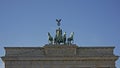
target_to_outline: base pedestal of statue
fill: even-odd
[[[61,44],[48,44],[44,46],[46,56],[75,56],[76,54],[76,49],[78,46],[74,44],[69,45]]]

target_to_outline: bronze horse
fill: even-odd
[[[73,43],[74,39],[73,40],[74,33],[73,31],[70,35],[70,36],[67,40],[68,44],[69,44]]]
[[[53,43],[53,38],[48,31],[48,39],[49,43],[53,44],[51,43]]]

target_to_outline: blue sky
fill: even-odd
[[[30,47],[43,46],[48,43],[47,37],[47,32],[50,32],[52,35],[53,36],[55,35],[55,31],[57,27],[55,19],[58,18],[62,19],[61,23],[61,27],[65,33],[66,31],[68,37],[71,31],[75,33],[75,38],[74,36],[75,42],[73,42],[79,46],[115,46],[114,54],[120,56],[120,9],[120,1],[118,0],[0,0],[0,56],[4,56],[5,53],[4,48],[5,47]],[[120,58],[116,63],[117,68],[120,68]],[[1,59],[0,60],[0,68],[4,68],[4,65]]]

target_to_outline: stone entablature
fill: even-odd
[[[48,44],[42,47],[5,47],[5,51],[6,51],[4,58],[3,56],[2,59],[5,63],[5,68],[115,68],[115,62],[118,58],[118,56],[115,56],[113,53],[114,47],[78,47],[78,46],[74,44],[70,45],[66,45],[62,44],[58,45],[48,45]]]
[[[46,45],[43,47],[5,47],[5,52],[6,50],[5,56],[43,56],[41,57],[46,56],[84,56],[82,57],[89,56],[114,56],[113,52],[114,48],[115,47],[78,47],[78,46],[74,44],[75,45]]]
[[[115,68],[114,65],[114,63],[110,61],[73,61],[75,60],[71,61],[65,61],[67,60],[63,61],[57,61],[59,60],[52,61],[48,60],[50,61],[39,61],[41,60],[33,61],[26,61],[22,60],[24,61],[20,61],[16,60],[18,61],[14,61],[10,62],[12,61],[7,61],[7,65],[6,68]]]

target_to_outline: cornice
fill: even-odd
[[[118,56],[114,56],[113,58],[113,56],[105,57],[74,57],[76,56],[72,57],[68,56],[70,57],[39,57],[35,56],[37,57],[33,57],[25,56],[27,57],[23,56],[25,57],[20,57],[16,56],[12,57],[8,56],[10,57],[1,57],[3,61],[13,61],[17,60],[18,61],[19,60],[20,61],[24,60],[22,61],[33,61],[31,60],[38,61],[84,61],[95,60],[93,61],[98,60],[105,60],[103,61],[107,60],[111,60],[114,61],[118,59]]]

